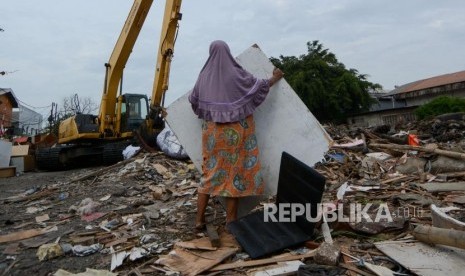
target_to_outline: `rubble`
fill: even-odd
[[[463,247],[462,241],[450,240],[452,234],[463,237],[465,195],[464,148],[461,123],[437,120],[432,123],[405,124],[402,131],[393,132],[385,127],[376,130],[327,125],[325,129],[334,141],[324,158],[313,167],[327,179],[322,202],[331,205],[331,209],[318,224],[312,241],[302,244],[303,248],[257,259],[251,259],[225,230],[225,209],[217,202],[212,202],[207,209],[208,233],[195,231],[196,191],[201,177],[191,161],[171,158],[160,152],[150,154],[141,149],[131,157],[111,166],[70,171],[59,181],[50,180],[30,181],[19,187],[8,186],[1,196],[0,251],[4,254],[0,265],[0,272],[14,275],[35,274],[80,275],[91,268],[101,275],[191,275],[226,272],[232,275],[275,273],[287,271],[304,275],[305,271],[336,271],[350,275],[391,275],[395,273],[427,275],[435,269],[447,275],[449,262],[462,262],[458,267],[463,267],[462,249],[456,247],[453,257],[446,259],[442,248],[427,246],[420,240]],[[425,260],[409,260],[406,256],[418,250],[425,250]],[[413,132],[418,136],[419,146],[408,145],[407,135]],[[437,236],[450,236],[445,242],[436,240]],[[444,141],[446,132],[452,138]],[[437,267],[430,266],[427,262],[434,263]],[[27,173],[17,178],[27,177]]]

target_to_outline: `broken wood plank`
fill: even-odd
[[[418,184],[420,183],[415,183],[415,185],[419,187],[424,189],[429,192],[439,192],[460,191],[465,191],[465,182],[451,182],[447,183],[437,182],[428,182],[430,183]]]
[[[155,263],[163,265],[174,271],[181,272],[182,275],[197,275],[205,271],[207,271],[214,266],[220,263],[224,260],[238,251],[238,248],[227,247],[219,248],[215,251],[192,252],[178,247],[167,255],[159,258]]]
[[[37,248],[44,244],[48,243],[69,234],[74,232],[75,231],[71,229],[63,233],[57,231],[57,232],[48,233],[45,235],[41,236],[31,239],[24,240],[20,242],[20,245],[25,248]]]
[[[207,234],[210,241],[212,247],[220,247],[220,240],[216,227],[210,224],[207,224],[206,227]]]
[[[219,265],[212,268],[210,271],[216,271],[232,269],[246,267],[250,267],[276,263],[297,260],[301,260],[313,257],[315,254],[316,250],[312,250],[305,254],[299,255],[295,255],[283,257],[270,258],[264,259],[240,262],[237,262]]]
[[[415,228],[413,232],[413,236],[420,241],[427,243],[445,245],[465,249],[465,231],[463,231],[452,229],[447,229],[424,225],[420,225]]]
[[[187,249],[205,250],[214,251],[218,248],[217,247],[203,246],[197,244],[192,242],[177,242],[176,245],[177,246]]]
[[[465,153],[450,151],[438,149],[424,147],[416,146],[404,145],[388,144],[384,144],[372,143],[368,146],[372,147],[401,150],[413,150],[436,154],[445,156],[457,159],[460,159],[465,160]]]
[[[90,173],[83,176],[78,177],[71,180],[66,184],[69,184],[80,181],[85,180],[91,177],[100,175],[101,174],[108,171],[119,167],[129,163],[132,162],[138,158],[133,157],[119,162],[110,166],[106,167]],[[135,154],[135,157],[140,151],[139,149]]]
[[[0,243],[4,243],[9,242],[22,240],[30,238],[54,231],[57,231],[58,229],[55,225],[54,227],[50,227],[42,229],[31,229],[12,233],[0,236]]]
[[[6,203],[16,203],[26,201],[31,201],[39,199],[43,197],[45,197],[54,193],[57,189],[55,188],[52,188],[41,191],[40,191],[31,195],[26,196],[22,196],[18,197],[16,196],[11,198],[7,198],[3,201]]]

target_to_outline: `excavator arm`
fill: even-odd
[[[112,136],[119,131],[119,126],[116,125],[117,116],[116,107],[118,88],[122,78],[124,68],[130,55],[153,1],[154,0],[135,0],[111,55],[109,61],[105,64],[106,70],[104,85],[99,114],[98,118],[99,122],[99,133]]]
[[[169,83],[169,77],[171,61],[174,53],[174,47],[179,27],[178,21],[182,19],[182,15],[180,11],[182,0],[168,0],[166,3],[159,45],[156,69],[151,101],[151,106],[152,108],[163,106],[165,93],[168,89]]]

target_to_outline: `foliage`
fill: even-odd
[[[283,71],[287,81],[306,105],[320,121],[343,121],[348,115],[369,110],[370,105],[375,101],[369,96],[369,92],[383,88],[378,84],[372,83],[367,80],[367,75],[361,74],[356,69],[347,69],[344,64],[338,61],[335,54],[324,48],[322,44],[317,41],[307,42],[308,53],[299,57],[291,56],[281,56],[278,58],[271,57],[272,63]]]
[[[421,106],[415,110],[415,114],[419,120],[423,119],[428,118],[447,113],[465,112],[465,99],[461,98],[445,96],[441,96],[436,98],[430,102]]]

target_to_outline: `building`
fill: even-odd
[[[19,104],[18,110],[13,111],[13,115],[14,123],[13,122],[14,130],[14,135],[23,135],[32,136],[40,133],[42,129],[43,118],[42,115],[30,109],[23,105]]]
[[[13,108],[18,108],[18,101],[15,96],[12,90],[8,88],[0,88],[0,136],[2,136],[9,132],[12,132],[14,120],[13,117]]]
[[[378,102],[372,106],[368,112],[356,114],[348,118],[348,123],[359,126],[368,127],[386,124],[393,126],[398,123],[411,121],[415,119],[414,110],[419,106],[427,103],[439,96],[465,97],[465,70],[453,73],[447,74],[421,80],[402,85],[387,93],[377,93],[372,95]]]

